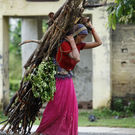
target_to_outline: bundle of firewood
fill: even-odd
[[[47,31],[43,36],[41,40],[34,40],[26,41],[20,44],[20,45],[31,42],[35,42],[38,43],[38,47],[36,49],[30,57],[24,67],[26,68],[25,73],[20,84],[20,87],[16,94],[14,95],[5,111],[5,115],[7,115],[8,119],[6,123],[1,130],[5,130],[6,127],[6,133],[17,133],[23,135],[30,134],[31,129],[34,122],[37,116],[38,116],[39,110],[42,106],[43,103],[41,98],[39,97],[35,97],[32,91],[32,85],[30,81],[26,79],[25,78],[30,74],[34,74],[35,70],[40,64],[43,61],[47,61],[49,57],[53,55],[54,52],[59,44],[61,39],[63,39],[67,32],[69,32],[69,28],[72,28],[75,22],[81,15],[83,10],[82,9],[82,8],[78,6],[81,4],[82,0],[67,0],[63,6],[58,10],[54,16],[52,25],[49,27]]]
[[[30,134],[32,126],[38,115],[39,111],[42,106],[43,102],[41,97],[35,97],[32,90],[32,82],[26,79],[29,75],[35,75],[35,71],[42,62],[48,61],[48,59],[54,55],[55,55],[57,48],[61,41],[66,35],[70,31],[74,24],[78,22],[82,16],[83,10],[82,6],[83,7],[89,5],[85,5],[85,0],[67,0],[64,4],[55,14],[51,23],[49,23],[53,25],[51,25],[43,36],[41,40],[33,40],[25,41],[19,45],[22,45],[30,42],[34,42],[38,44],[38,46],[28,60],[24,67],[25,67],[25,73],[20,84],[20,88],[12,98],[9,105],[8,106],[5,111],[5,115],[9,117],[7,121],[1,130],[2,131],[6,129],[7,134],[8,133],[17,133],[23,135],[25,135]]]

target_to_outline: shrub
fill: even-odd
[[[111,105],[112,112],[113,110],[116,115],[116,112],[120,112],[126,116],[126,115],[130,115],[134,113],[135,113],[135,100],[131,99],[127,101],[128,100],[124,100],[123,98],[114,98]]]
[[[113,99],[112,104],[112,108],[111,106],[112,110],[118,111],[119,112],[124,111],[124,104],[122,99],[120,98],[115,98],[117,99]]]

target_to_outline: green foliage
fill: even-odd
[[[112,109],[119,112],[124,111],[124,109],[123,100],[120,98],[116,99],[113,101],[113,108]]]
[[[9,53],[9,74],[10,90],[12,92],[17,91],[19,88],[20,81],[22,77],[22,68],[21,64],[22,66],[21,61],[21,49],[18,45],[21,41],[21,20],[19,19],[17,19],[17,21],[16,25],[14,25],[10,24],[9,31],[10,38]]]
[[[120,119],[120,117],[124,117],[125,116],[123,112],[119,112],[114,110],[112,110],[108,108],[104,107],[105,108],[95,109],[89,114],[93,114],[97,117],[96,118],[100,119],[103,118],[115,118],[113,117],[118,116]]]
[[[0,111],[0,122],[5,121],[7,118],[7,116],[5,116],[3,111]]]
[[[112,110],[111,110],[108,108],[101,108],[99,109],[95,109],[91,112],[98,118],[104,118],[107,117],[105,118],[112,116]]]
[[[123,117],[123,113],[125,112],[120,112],[114,111],[108,108],[100,108],[102,109],[86,110],[79,110],[79,114],[78,125],[81,126],[99,126],[116,127],[129,127],[134,128],[135,126],[135,119],[133,115],[128,115],[125,117]],[[94,115],[96,117],[96,121],[94,122],[90,122],[88,119],[88,118],[90,115]]]
[[[115,3],[113,5],[109,6],[109,8],[107,10],[109,14],[108,21],[109,19],[109,27],[111,27],[114,31],[116,27],[116,23],[130,24],[134,24],[135,22],[135,0],[115,0]]]
[[[47,32],[48,25],[47,24],[47,20],[45,18],[42,22],[42,30],[44,34],[45,32],[46,30]]]
[[[15,54],[17,56],[21,57],[21,49],[18,45],[21,41],[21,20],[19,19],[17,19],[17,24],[13,29],[13,27],[11,24],[9,29],[10,31],[10,49],[9,47],[10,52]]]
[[[9,52],[9,77],[10,83],[12,80],[16,80],[20,81],[22,77],[22,67],[21,64],[22,66],[21,61],[21,57],[20,57],[13,52]]]
[[[113,100],[112,103],[112,109],[114,112],[112,113],[116,114],[119,113],[119,115],[127,116],[128,115],[133,115],[131,114],[135,113],[135,100],[129,100],[127,104],[124,100],[125,99],[119,98],[117,98]]]
[[[20,85],[20,81],[18,80],[10,80],[10,90],[15,91],[17,91],[18,90]]]
[[[124,110],[126,113],[130,113],[134,112],[135,114],[135,101],[134,100],[130,100],[132,101],[129,101],[127,106],[124,106]]]
[[[48,61],[42,61],[40,65],[35,69],[33,74],[29,74],[26,79],[26,81],[30,81],[32,84],[32,90],[35,97],[39,97],[41,98],[43,102],[49,101],[54,98],[54,93],[56,90],[55,79],[54,75],[56,74],[55,64],[53,63],[53,59],[51,58],[49,58]]]

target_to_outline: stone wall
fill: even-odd
[[[116,31],[112,32],[112,93],[113,97],[135,97],[135,25],[118,25]]]

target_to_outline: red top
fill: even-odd
[[[59,46],[58,51],[56,56],[56,60],[60,67],[66,69],[68,71],[72,70],[74,68],[77,63],[74,59],[70,58],[69,54],[72,50],[70,43],[66,41],[65,41]],[[81,44],[77,44],[77,48],[79,52],[84,48],[85,44],[86,43],[79,43]]]

